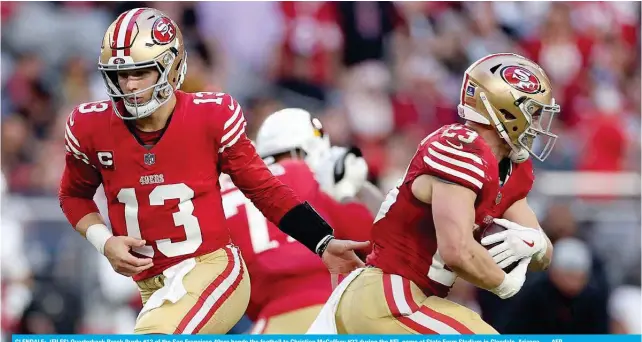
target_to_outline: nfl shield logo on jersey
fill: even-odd
[[[498,194],[496,198],[495,203],[497,205],[501,202],[502,198],[503,197],[501,192],[499,193]]]
[[[151,153],[146,153],[144,156],[144,163],[147,165],[153,165],[155,162],[155,154]]]

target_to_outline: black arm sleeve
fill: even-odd
[[[285,214],[279,223],[278,227],[282,231],[303,244],[308,248],[315,253],[320,253],[317,249],[319,243],[327,237],[333,235],[333,229],[310,205],[307,201],[297,205]]]

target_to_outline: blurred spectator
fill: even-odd
[[[498,18],[493,15],[493,2],[467,2],[462,5],[468,10],[471,19],[470,30],[471,35],[464,38],[463,44],[465,48],[469,60],[476,60],[497,51],[515,51],[512,37],[506,34],[499,25]]]
[[[360,64],[350,69],[346,76],[344,99],[346,115],[350,123],[352,133],[360,140],[374,140],[385,139],[394,130],[394,115],[391,98],[388,93],[391,80],[391,75],[383,63],[368,61]]]
[[[551,203],[548,208],[548,210],[542,220],[541,225],[553,243],[561,239],[575,236],[577,232],[577,221],[571,207],[567,204],[563,203]]]
[[[276,62],[272,74],[275,80],[279,86],[301,95],[325,102],[329,88],[337,81],[340,62],[340,50],[343,45],[343,37],[338,22],[338,12],[334,2],[281,2],[279,6],[284,22],[284,35],[275,58]]]
[[[426,132],[431,132],[446,124],[450,124],[458,120],[456,105],[451,102],[446,94],[450,91],[459,92],[460,83],[453,87],[448,87],[448,75],[444,67],[433,58],[414,55],[410,57],[400,68],[398,85],[393,98],[394,117],[395,121],[394,126],[397,133],[412,136],[415,140],[419,141],[425,137]]]
[[[269,95],[258,95],[251,98],[247,101],[248,105],[244,107],[244,113],[247,118],[251,118],[248,122],[246,129],[247,134],[253,141],[256,137],[256,133],[264,119],[271,114],[279,110],[284,108],[283,104]]]
[[[71,334],[78,331],[82,315],[81,299],[78,293],[67,287],[60,286],[51,279],[43,279],[35,284],[33,291],[33,298],[30,304],[26,308],[18,325],[16,333],[21,334]]]
[[[7,183],[3,173],[0,173],[0,199],[2,203],[2,219],[0,223],[0,248],[1,278],[0,285],[3,289],[0,293],[2,301],[0,308],[0,328],[4,330],[8,329],[13,330],[31,299],[32,294],[30,289],[31,277],[31,268],[27,258],[15,256],[25,256],[26,241],[24,237],[24,227],[22,221],[28,218],[23,208],[12,204],[7,198]]]
[[[602,275],[595,272],[594,259],[588,246],[580,240],[573,238],[562,238],[555,243],[553,258],[550,270],[544,274],[539,274],[538,278],[520,291],[517,297],[510,305],[511,309],[502,314],[502,318],[495,326],[500,333],[511,334],[543,334],[553,332],[560,334],[605,334],[609,332],[609,323],[607,306],[608,298],[608,289]]]
[[[12,75],[7,81],[5,87],[5,95],[2,99],[10,102],[10,106],[15,110],[21,110],[27,107],[33,98],[34,86],[40,80],[44,70],[44,67],[40,58],[34,53],[26,53],[17,57],[14,67],[14,71]]]
[[[395,3],[386,1],[381,2],[365,1],[336,2],[339,23],[344,39],[342,58],[343,67],[349,67],[370,60],[383,60],[388,57],[385,48],[387,44],[394,44],[389,41],[394,30],[403,30],[405,25],[404,19],[398,11]]]
[[[382,149],[386,139],[394,132],[394,111],[393,102],[389,92],[391,77],[389,71],[382,62],[368,61],[354,66],[348,70],[345,79],[345,90],[343,98],[345,114],[352,135],[357,143],[361,148],[365,158],[370,166],[370,172],[376,177],[380,171],[382,159],[386,157]]]
[[[273,57],[284,34],[283,29],[283,20],[278,2],[215,2],[198,2],[195,6],[195,12],[199,34],[214,53],[213,59],[216,65],[211,80],[225,85],[225,90],[243,103],[246,99],[268,85],[265,80],[269,74],[269,70],[280,61]]]
[[[626,285],[616,288],[613,292],[609,300],[609,314],[611,318],[610,327],[610,332],[614,334],[642,334],[642,317],[640,304],[642,301],[642,292],[639,286]]]
[[[61,94],[62,100],[65,103],[80,103],[84,102],[89,98],[91,98],[89,82],[90,80],[89,75],[90,67],[94,65],[88,65],[85,60],[77,56],[67,59],[66,66],[63,76]]]
[[[7,186],[10,190],[13,183],[11,177],[12,170],[20,164],[29,160],[25,148],[32,140],[31,133],[28,126],[28,121],[19,116],[15,115],[2,120],[2,156],[1,160],[3,169],[7,175]]]

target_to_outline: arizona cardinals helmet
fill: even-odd
[[[187,58],[182,34],[175,22],[159,10],[151,8],[137,8],[122,13],[108,28],[103,39],[99,61],[99,67],[115,112],[121,119],[140,119],[148,116],[170,99],[174,91],[178,90],[184,80],[187,68]],[[154,67],[158,70],[160,75],[156,83],[150,87],[136,91],[132,94],[124,94],[118,83],[117,71],[122,70],[131,70],[140,69]],[[153,88],[152,100],[139,104],[135,97]],[[123,101],[128,114],[120,113],[116,103],[126,98],[133,98],[134,101]]]
[[[326,157],[330,152],[330,143],[329,138],[324,132],[320,121],[312,116],[309,112],[302,109],[294,108],[288,108],[276,112],[267,117],[257,132],[256,146],[258,154],[263,158],[273,156],[281,153],[288,152],[294,153],[295,149],[299,149],[305,153],[304,160],[314,170],[318,163]]]
[[[541,161],[545,160],[551,152],[557,138],[557,136],[550,131],[554,115],[560,112],[560,106],[555,104],[549,78],[541,67],[533,61],[518,55],[509,53],[499,53],[484,57],[474,63],[466,70],[462,85],[460,103],[458,107],[459,116],[464,119],[486,125],[492,125],[511,148],[509,156],[514,162],[524,162],[531,155]],[[534,151],[533,144],[536,137],[542,138],[540,151]]]

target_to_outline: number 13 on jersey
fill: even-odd
[[[194,253],[202,244],[202,237],[201,228],[197,218],[193,215],[194,207],[192,200],[194,196],[194,192],[190,187],[183,183],[174,184],[160,185],[154,188],[149,195],[149,202],[151,206],[160,206],[164,205],[166,200],[179,199],[178,211],[173,214],[174,223],[176,227],[183,226],[185,231],[186,239],[183,241],[173,242],[169,239],[161,239],[155,241],[158,250],[164,255],[168,257],[174,257]],[[125,204],[125,220],[128,236],[140,239],[145,239],[141,234],[138,216],[139,205],[134,188],[122,188],[117,195],[119,202]],[[148,257],[154,257],[154,251],[148,240],[147,246],[137,247],[133,249],[135,252]]]

